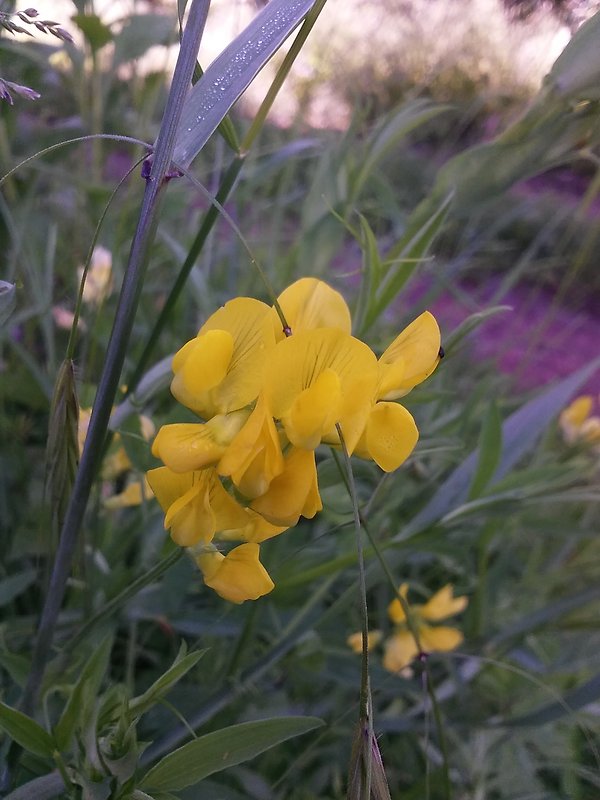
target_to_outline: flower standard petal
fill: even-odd
[[[419,607],[419,615],[424,619],[431,621],[439,621],[455,615],[463,611],[469,602],[467,596],[453,597],[453,588],[451,584],[447,584],[439,590],[430,598],[428,602]]]
[[[339,404],[334,423],[340,423],[349,453],[353,450],[363,430],[374,398],[377,379],[377,363],[374,355],[367,345],[339,330],[322,328],[297,333],[278,343],[270,355],[265,371],[265,395],[274,417],[281,420],[290,439],[294,436],[294,425],[288,430],[290,423],[289,415],[299,395],[318,381],[320,374],[331,369],[339,379]],[[322,425],[322,415],[316,415],[312,436],[316,438]],[[334,427],[323,437],[334,442],[339,441]],[[303,429],[305,440],[310,439],[308,430]]]
[[[259,560],[259,545],[253,542],[241,544],[232,550],[224,557],[220,554],[209,554],[196,556],[196,562],[203,572],[205,584],[216,591],[221,597],[234,603],[241,603],[247,600],[255,600],[268,593],[274,588],[274,584],[267,572]]]
[[[212,315],[201,328],[196,339],[200,344],[188,343],[173,359],[174,378],[171,387],[173,394],[180,402],[206,418],[242,408],[255,400],[260,389],[264,364],[268,353],[275,346],[275,330],[272,317],[272,309],[260,301],[250,298],[240,297],[230,301]],[[203,376],[204,363],[196,353],[198,346],[208,347],[210,356],[206,380]],[[227,337],[231,337],[232,346],[230,356],[227,360],[228,346],[226,342]],[[210,348],[201,341],[207,338],[212,341]],[[186,365],[191,358],[191,367]]]
[[[416,424],[411,414],[402,406],[396,403],[386,402],[379,402],[372,407],[364,432],[356,447],[355,454],[361,457],[373,459],[385,472],[391,472],[398,468],[412,452],[418,440],[419,434]]]
[[[318,491],[315,459],[314,452],[293,447],[286,458],[283,472],[274,479],[266,493],[252,501],[250,507],[274,525],[284,525],[290,527],[296,524],[301,514],[310,519],[323,508]]]
[[[403,607],[398,598],[396,598],[388,605],[388,614],[392,622],[396,624],[402,623],[406,621],[406,616]],[[398,592],[403,599],[406,600],[409,588],[408,583],[403,583],[399,588]]]
[[[255,408],[237,434],[232,440],[219,461],[218,470],[221,475],[230,476],[241,493],[248,498],[256,497],[265,493],[274,477],[283,471],[284,461],[278,434],[274,422],[262,393],[258,398]]]
[[[347,334],[351,334],[351,317],[349,309],[342,295],[324,282],[315,278],[309,277],[300,279],[285,289],[278,297],[278,302],[293,334],[306,330],[310,330],[318,328],[335,328],[343,331]]]
[[[334,427],[340,416],[341,398],[341,391],[340,380],[336,372],[329,368],[323,371],[312,384],[296,396],[288,412],[281,418],[288,437],[293,445],[306,449],[315,449],[320,443],[322,438]]]
[[[174,472],[183,472],[202,469],[218,462],[229,444],[240,430],[248,418],[249,412],[239,411],[224,415],[217,415],[206,423],[178,423],[162,426],[153,442],[152,453],[159,458]]]
[[[394,400],[405,395],[415,386],[427,378],[435,369],[439,362],[441,338],[438,324],[432,314],[426,311],[405,328],[379,358],[379,383],[377,393],[377,399]]]
[[[387,670],[394,673],[399,672],[411,662],[419,653],[419,648],[413,636],[408,629],[401,629],[392,634],[385,642],[384,647],[383,667]]]

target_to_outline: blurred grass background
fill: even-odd
[[[377,726],[393,799],[448,797],[488,800],[595,800],[600,794],[597,655],[599,646],[598,451],[583,440],[566,441],[557,420],[561,397],[548,388],[598,357],[599,328],[597,110],[593,109],[590,134],[574,142],[563,164],[495,194],[464,214],[450,213],[433,248],[369,332],[369,343],[377,350],[425,307],[434,311],[451,346],[436,375],[409,398],[422,435],[417,451],[400,473],[382,478],[372,464],[356,463],[361,497],[370,507],[369,523],[399,583],[406,580],[423,599],[448,582],[471,600],[461,623],[466,639],[459,653],[430,658],[446,741],[436,731],[418,667],[409,678],[386,673],[376,652],[371,663]],[[381,257],[390,251],[448,159],[505,131],[535,97],[548,70],[580,23],[596,11],[597,3],[388,0],[375,3],[330,0],[226,206],[278,291],[303,274],[332,282],[353,304],[363,277],[374,267],[368,231]],[[142,722],[139,741],[159,740],[178,725],[181,714],[202,732],[248,719],[296,712],[325,718],[328,727],[299,747],[283,747],[177,796],[224,798],[342,798],[357,702],[359,665],[345,638],[360,627],[355,601],[356,568],[350,504],[329,453],[323,452],[318,469],[326,511],[265,547],[277,591],[257,604],[232,607],[209,595],[186,559],[126,603],[75,652],[64,675],[50,674],[45,714],[49,719],[101,636],[110,629],[116,638],[104,685],[141,692],[170,665],[182,640],[210,652]],[[4,701],[16,704],[27,670],[30,647],[54,545],[43,487],[51,388],[65,351],[83,263],[101,215],[115,186],[142,152],[132,146],[99,138],[56,149],[19,169],[4,184],[0,201],[0,278],[17,284],[17,308],[0,337],[0,612],[0,678]],[[177,36],[175,10],[171,2],[80,3],[37,3],[39,13],[59,20],[76,38],[72,46],[43,36],[18,44],[8,33],[0,38],[0,76],[38,90],[41,99],[0,106],[0,161],[3,173],[44,147],[93,133],[118,133],[153,142],[160,119]],[[81,623],[156,563],[164,544],[163,518],[155,504],[113,510],[104,503],[154,463],[136,420],[118,427],[133,467],[128,476],[98,481],[59,629],[63,645]],[[234,295],[263,296],[243,246],[223,219],[209,236],[151,360],[154,365],[185,343],[214,309]],[[110,264],[110,285],[83,304],[76,375],[82,407],[92,404],[143,190],[137,170],[113,200],[98,237]],[[176,180],[165,203],[123,378],[127,383],[208,205],[189,183]],[[214,1],[200,58],[203,67],[256,12],[255,3]],[[475,450],[479,489],[420,524],[414,523]],[[195,174],[212,193],[233,156],[227,143],[216,134],[195,162]],[[370,557],[372,627],[387,629],[386,607],[394,594]],[[174,403],[164,385],[146,396],[140,409],[157,425],[174,420]],[[247,128],[274,73],[266,72],[231,117],[239,133]],[[522,452],[513,415],[529,407]],[[600,392],[598,370],[580,381],[576,391]],[[29,758],[19,776],[24,781],[43,772],[39,760]],[[515,457],[501,476],[494,472],[513,452]]]

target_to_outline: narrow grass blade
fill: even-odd
[[[596,359],[590,364],[582,368],[550,388],[542,392],[511,415],[502,426],[503,444],[498,466],[494,475],[495,480],[503,477],[533,448],[546,427],[599,367],[600,359]],[[466,500],[470,486],[476,471],[479,457],[478,448],[468,456],[465,460],[448,478],[425,506],[393,540],[400,541],[412,536],[433,524]]]

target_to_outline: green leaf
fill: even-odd
[[[56,748],[52,736],[34,720],[17,710],[0,702],[0,726],[8,735],[12,739],[27,751],[43,758],[51,758]]]
[[[138,58],[145,54],[150,47],[157,45],[169,45],[175,38],[176,32],[171,15],[163,14],[134,14],[128,18],[122,29],[114,38],[115,49],[113,59],[113,69],[120,65]]]
[[[549,84],[561,94],[578,97],[585,95],[587,99],[599,97],[598,90],[600,82],[600,49],[598,45],[600,38],[600,14],[596,13],[579,28],[556,61],[546,79]]]
[[[4,325],[12,314],[16,306],[16,285],[0,279],[0,327],[4,326]]]
[[[447,356],[453,353],[464,338],[489,319],[501,313],[512,311],[512,307],[507,305],[499,305],[471,314],[456,327],[443,342],[444,349]]]
[[[0,581],[0,606],[6,605],[23,592],[36,581],[38,573],[36,569],[29,569],[19,573],[8,576]]]
[[[107,637],[94,651],[82,670],[78,680],[74,686],[63,712],[54,730],[57,745],[61,751],[67,748],[76,729],[83,730],[88,723],[94,707],[102,679],[106,671],[108,660],[112,647],[112,637]]]
[[[312,7],[314,0],[271,0],[251,22],[211,64],[187,96],[178,128],[173,156],[173,162],[187,168],[233,105],[265,64],[269,60]]]
[[[18,686],[25,687],[30,669],[31,664],[29,659],[23,656],[5,651],[0,651],[0,667],[4,669]]]
[[[166,693],[191,669],[197,664],[200,659],[205,654],[206,650],[200,650],[185,655],[185,644],[182,644],[181,648],[172,666],[159,678],[141,695],[132,699],[129,705],[129,711],[135,715],[140,715],[144,713],[148,710]]]
[[[502,421],[496,405],[492,400],[482,426],[480,437],[477,464],[467,499],[471,500],[478,498],[491,480],[498,464],[502,446]]]
[[[102,22],[99,16],[92,14],[78,14],[72,17],[72,21],[77,25],[84,35],[92,50],[95,52],[99,50],[113,39],[113,35],[109,27]]]
[[[194,785],[209,775],[248,760],[284,741],[312,730],[323,725],[322,720],[312,717],[283,717],[239,724],[210,733],[186,744],[165,757],[145,775],[140,784],[141,789],[160,790],[178,790]]]

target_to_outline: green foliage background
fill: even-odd
[[[373,118],[359,109],[345,134],[281,130],[227,114],[189,169],[212,196],[225,184],[227,217],[212,210],[204,191],[184,177],[169,181],[126,356],[119,392],[112,421],[138,476],[155,463],[134,414],[143,411],[159,426],[177,413],[168,391],[169,358],[213,310],[233,296],[246,294],[270,301],[247,252],[249,247],[277,292],[301,275],[319,276],[340,288],[354,308],[356,331],[377,350],[451,283],[500,276],[493,307],[477,312],[444,336],[446,356],[436,374],[408,398],[422,434],[418,449],[399,473],[383,476],[373,464],[354,463],[362,512],[372,541],[366,552],[371,627],[389,630],[386,608],[403,580],[424,598],[448,582],[471,600],[461,622],[466,641],[457,653],[429,657],[430,686],[419,663],[410,678],[386,674],[375,651],[371,663],[375,726],[392,798],[595,799],[599,793],[598,454],[589,448],[564,444],[555,419],[598,368],[598,360],[557,384],[524,396],[492,363],[475,363],[468,344],[489,317],[502,313],[507,289],[526,280],[562,289],[581,281],[599,289],[593,254],[599,223],[582,212],[596,195],[600,18],[594,17],[579,31],[528,108],[493,140],[465,149],[439,166],[448,129],[460,123],[464,108],[412,97]],[[360,627],[352,506],[333,455],[323,448],[318,477],[326,510],[265,546],[266,563],[277,589],[258,602],[235,608],[206,590],[193,566],[167,541],[156,503],[109,511],[102,502],[124,486],[96,478],[38,701],[28,715],[19,710],[73,472],[73,403],[90,406],[100,377],[143,192],[137,167],[113,196],[115,185],[145,150],[133,144],[90,136],[114,132],[154,142],[167,95],[163,74],[137,74],[135,59],[154,43],[165,44],[178,36],[175,15],[132,15],[120,31],[106,26],[84,2],[76,4],[82,44],[37,42],[18,46],[17,82],[45,88],[39,105],[0,109],[0,150],[4,175],[24,158],[73,136],[87,139],[48,152],[14,170],[2,183],[1,214],[0,380],[0,612],[0,758],[7,797],[130,798],[344,798],[352,737],[358,713],[360,660],[347,648],[346,637]],[[75,308],[79,276],[94,237],[112,252],[115,291],[98,307],[82,306],[73,374],[62,367],[70,333],[55,324],[56,307]],[[568,215],[529,196],[515,214],[514,184],[563,163],[590,176],[588,196]],[[408,298],[417,277],[429,286],[417,308]],[[186,101],[188,118],[203,100],[201,80]],[[17,45],[0,38],[3,71]],[[59,52],[68,59],[59,72],[48,67],[48,57]],[[54,464],[54,494],[45,489],[47,463]],[[188,164],[189,144],[180,138],[174,148]],[[158,315],[166,307],[165,326],[152,337]],[[166,304],[179,273],[183,291]],[[133,70],[128,81],[118,76],[123,63]]]

